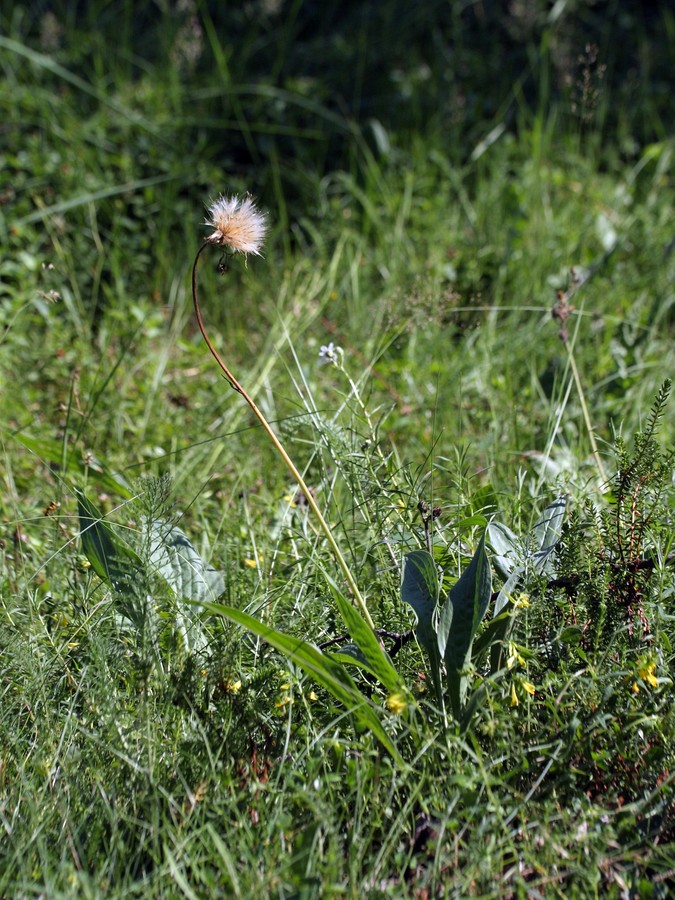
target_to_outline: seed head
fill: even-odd
[[[226,245],[236,252],[240,252],[246,255],[250,253],[260,256],[260,249],[267,231],[266,216],[257,209],[251,197],[247,195],[243,199],[221,196],[211,204],[206,224],[215,230],[205,240],[218,245]]]

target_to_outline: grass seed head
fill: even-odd
[[[259,255],[267,230],[266,216],[256,208],[252,198],[248,195],[242,199],[235,197],[226,197],[222,195],[211,204],[206,224],[215,230],[205,240],[218,245],[226,245],[236,252]]]

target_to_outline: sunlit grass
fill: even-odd
[[[645,428],[661,384],[673,374],[672,148],[662,133],[660,94],[643,109],[630,145],[630,112],[606,88],[595,120],[578,128],[564,94],[553,105],[543,76],[533,105],[518,71],[504,90],[517,100],[517,123],[476,117],[448,135],[441,114],[427,115],[431,84],[460,84],[435,58],[430,81],[421,65],[396,74],[401,89],[419,92],[399,130],[339,113],[319,82],[251,83],[263,34],[281,72],[293,28],[270,19],[232,23],[247,36],[230,56],[225,33],[204,18],[202,69],[172,55],[184,22],[165,16],[156,33],[170,63],[141,56],[128,5],[119,23],[122,52],[111,57],[94,30],[81,30],[81,44],[45,50],[18,6],[2,39],[2,164],[11,177],[0,201],[0,388],[3,398],[0,575],[0,894],[9,896],[411,896],[580,895],[671,888],[673,843],[672,562],[672,401],[654,434],[664,455],[660,477],[629,464],[633,433]],[[297,641],[345,643],[346,628],[331,583],[349,593],[331,548],[244,402],[214,367],[192,318],[188,270],[203,239],[207,202],[250,189],[272,226],[263,254],[218,275],[215,255],[199,272],[204,311],[214,344],[275,429],[320,505],[408,693],[390,693],[377,678],[349,669],[397,755],[294,659],[217,615],[200,620],[206,644],[190,651],[175,624],[185,609],[152,567],[127,594],[153,611],[142,639],[120,612],[119,599],[84,554],[75,489],[80,488],[142,556],[147,524],[161,518],[182,529],[199,559],[223,575],[220,602]],[[559,549],[560,590],[533,579],[521,595],[499,673],[483,659],[470,684],[485,689],[465,731],[438,709],[423,645],[402,638],[415,622],[399,591],[403,554],[431,543],[447,592],[472,557],[488,518],[507,526],[530,553],[532,525],[559,493],[567,496],[569,526]],[[616,435],[628,442],[623,509],[635,491],[635,521],[617,523]],[[561,292],[570,291],[566,343],[551,312]],[[617,540],[638,570],[614,569]],[[533,73],[546,55],[532,37],[528,46]],[[472,31],[478,59],[492,38]],[[426,11],[407,11],[408,27],[421,27]],[[601,138],[613,116],[619,147]],[[497,590],[505,577],[491,551]],[[339,365],[323,365],[331,343]],[[643,530],[639,510],[654,511]]]

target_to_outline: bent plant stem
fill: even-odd
[[[339,548],[331,530],[305,481],[270,425],[254,401],[226,365],[211,342],[202,319],[197,290],[197,267],[201,254],[211,243],[205,242],[197,252],[192,269],[192,292],[195,314],[200,331],[209,350],[233,389],[240,393],[266,432],[270,440],[298,485],[314,514],[331,548],[349,586],[356,604],[369,627],[375,632],[375,626],[351,570]]]

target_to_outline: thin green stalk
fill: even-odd
[[[599,452],[592,425],[579,372],[576,363],[573,351],[567,339],[564,339],[564,344],[568,354],[569,361],[579,400],[581,407],[585,425],[591,445],[592,453],[601,478],[603,483],[606,484],[608,480]]]
[[[196,319],[205,343],[233,389],[240,393],[255,415],[305,497],[317,520],[331,548],[349,586],[355,601],[363,617],[371,629],[375,632],[375,626],[351,570],[339,548],[331,530],[305,481],[270,425],[254,401],[235,377],[220,356],[210,340],[203,321],[198,300],[197,283],[197,267],[201,254],[211,243],[207,241],[198,250],[192,267],[192,294]]]

